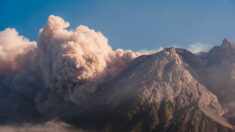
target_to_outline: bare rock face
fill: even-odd
[[[62,119],[69,123],[74,124],[82,128],[87,129],[105,131],[181,131],[211,131],[215,132],[220,131],[232,131],[233,126],[225,120],[223,116],[225,112],[221,107],[216,96],[211,92],[202,84],[194,78],[193,73],[195,72],[185,60],[182,56],[183,54],[179,54],[175,48],[169,48],[153,55],[139,57],[129,65],[112,80],[104,85],[94,96],[78,109],[77,109],[62,116]],[[200,60],[196,58],[190,57],[190,53],[186,53],[186,58],[189,57],[187,61],[195,61],[190,59]]]

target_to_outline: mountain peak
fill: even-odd
[[[221,47],[224,48],[230,48],[235,47],[235,44],[234,44],[229,40],[226,38],[222,41],[222,43]]]
[[[176,51],[174,47],[168,47],[170,48],[165,48],[164,50],[169,52],[172,53],[176,53]]]

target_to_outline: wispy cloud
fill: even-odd
[[[207,51],[212,48],[213,45],[206,43],[197,42],[197,43],[190,44],[188,48],[187,49],[193,53],[196,53],[194,54],[199,53],[205,51]]]
[[[146,55],[153,54],[157,52],[161,51],[165,48],[162,47],[158,47],[160,48],[148,50],[146,49],[142,49],[138,51],[141,55]]]

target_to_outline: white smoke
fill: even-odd
[[[88,28],[88,27],[82,25],[77,27],[76,29],[70,30],[64,29],[69,26],[69,23],[64,21],[62,18],[52,15],[48,17],[48,21],[44,28],[40,30],[38,41],[37,54],[37,62],[40,67],[42,74],[46,87],[53,89],[61,93],[66,94],[64,88],[73,88],[76,86],[75,90],[78,89],[77,85],[84,81],[90,81],[91,85],[85,85],[83,89],[87,90],[88,89],[94,89],[98,83],[111,76],[124,67],[140,54],[136,53],[129,50],[125,50],[119,49],[114,52],[108,43],[107,38],[101,33]],[[80,89],[83,87],[79,84]],[[82,91],[78,90],[81,94]]]
[[[147,55],[154,54],[163,50],[165,48],[161,47],[157,48],[159,49],[146,50],[148,49],[142,49],[138,51],[141,55]]]
[[[202,52],[206,52],[207,51],[211,48],[212,48],[212,45],[204,43],[193,43],[195,44],[190,44],[188,50],[195,54]]]
[[[36,47],[36,42],[31,42],[27,39],[24,37],[19,35],[17,31],[13,28],[8,28],[1,32],[0,33],[0,75],[8,74],[10,73],[14,73],[27,67],[34,57],[34,51]]]

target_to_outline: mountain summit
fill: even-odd
[[[223,40],[221,47],[225,47],[224,48],[226,47],[233,48],[235,47],[235,44],[234,44],[229,40],[227,38]]]

